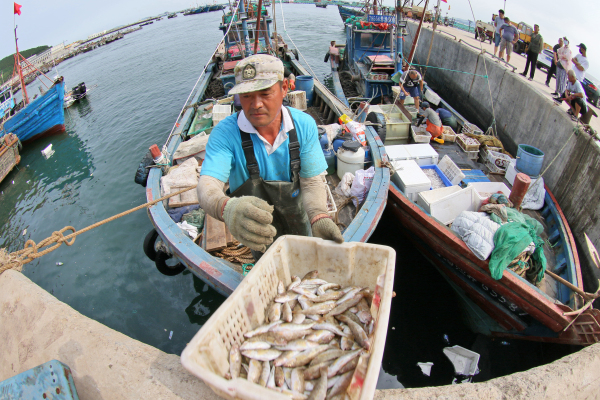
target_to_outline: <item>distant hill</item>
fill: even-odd
[[[11,77],[13,71],[14,63],[14,53],[0,60],[0,71],[3,76],[5,81]],[[28,58],[35,54],[39,54],[45,51],[51,47],[47,46],[43,45],[45,46],[40,46],[22,51],[20,52],[23,57]]]

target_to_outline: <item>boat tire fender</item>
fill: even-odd
[[[374,112],[370,112],[366,117],[366,121],[370,122],[374,124],[378,124],[381,126],[373,126],[376,130],[378,135],[383,143],[385,143],[386,135],[387,131],[386,127],[385,118],[378,118],[378,114]]]
[[[150,170],[149,166],[154,165],[154,161],[152,155],[150,151],[144,156],[144,157],[139,165],[134,178],[135,183],[142,185],[140,186],[146,187],[148,177]]]
[[[156,259],[157,252],[155,248],[155,242],[158,237],[158,233],[156,229],[152,229],[146,236],[143,243],[143,249],[145,254],[150,260],[155,261]]]
[[[156,254],[155,264],[158,271],[167,276],[175,276],[183,272],[187,268],[183,264],[179,263],[173,266],[166,265],[168,264],[165,262],[173,256],[171,255],[159,250]]]
[[[291,51],[294,55],[297,61],[298,59],[299,61],[299,56],[298,51],[297,49],[292,49]]]

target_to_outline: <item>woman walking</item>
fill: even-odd
[[[562,39],[564,43],[563,47],[558,49],[556,54],[558,57],[556,61],[557,70],[556,68],[556,92],[554,93],[558,98],[562,98],[564,93],[565,93],[567,81],[567,73],[572,67],[571,61],[572,57],[572,53],[567,38]]]

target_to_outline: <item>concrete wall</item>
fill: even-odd
[[[516,156],[518,143],[529,144],[543,151],[545,155],[542,171],[557,157],[544,175],[545,182],[556,197],[571,227],[577,243],[587,291],[595,292],[600,272],[591,262],[583,234],[587,233],[596,247],[600,249],[600,172],[600,145],[586,133],[574,134],[574,124],[567,114],[548,98],[517,77],[515,72],[495,62],[491,58],[443,33],[436,32],[428,65],[445,69],[428,69],[425,78],[428,84],[470,122],[475,123],[485,131],[495,119],[498,135],[509,152]],[[419,40],[413,63],[426,65],[432,33],[431,29],[423,28]],[[410,51],[417,25],[410,22],[408,28],[410,33],[405,39],[404,53],[406,57]],[[467,72],[463,73],[449,71],[448,69]],[[487,75],[489,79],[475,75]]]
[[[67,364],[71,369],[79,398],[88,400],[103,399],[196,399],[215,400],[220,399],[209,388],[183,368],[177,355],[169,354],[130,338],[80,314],[45,291],[20,273],[9,270],[0,275],[0,377],[2,381],[50,360],[55,359]],[[600,397],[600,343],[546,365],[482,383],[411,389],[383,390],[375,392],[375,399],[497,399],[591,399]]]

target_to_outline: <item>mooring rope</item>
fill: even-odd
[[[78,231],[73,226],[67,226],[58,231],[53,232],[51,236],[43,240],[37,244],[31,239],[26,242],[23,249],[10,253],[7,252],[4,248],[0,249],[0,275],[5,271],[9,269],[22,270],[23,265],[43,256],[57,249],[64,243],[69,247],[75,242],[76,236],[139,210],[150,207],[167,199],[195,188],[195,185],[138,206],[93,224]],[[65,231],[72,231],[72,233],[65,236]]]

